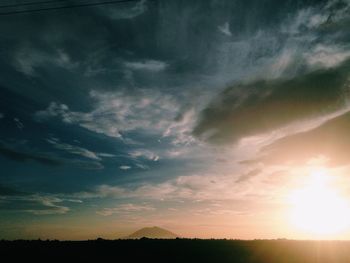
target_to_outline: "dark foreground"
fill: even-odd
[[[283,263],[287,262],[294,263],[341,263],[350,262],[350,241],[302,241],[280,240],[259,240],[251,241],[229,240],[194,240],[189,239],[161,240],[144,239],[140,240],[119,240],[111,241],[103,240],[74,242],[70,241],[0,241],[0,251],[1,259],[8,259],[1,262],[15,262],[16,259],[25,258],[26,261],[34,259],[34,262],[42,261],[49,262],[60,260],[71,261],[70,260],[104,262],[212,262],[241,262],[248,263],[252,262],[267,263]]]

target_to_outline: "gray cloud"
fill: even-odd
[[[193,134],[201,139],[216,143],[228,143],[237,142],[242,138],[272,131],[294,122],[311,118],[336,110],[344,106],[344,100],[348,74],[349,62],[345,62],[349,57],[348,35],[339,25],[348,23],[349,17],[348,13],[349,5],[345,3],[337,8],[332,7],[332,1],[311,7],[302,8],[289,17],[285,19],[275,27],[263,28],[256,33],[240,37],[235,37],[222,43],[220,49],[222,56],[220,60],[220,71],[223,77],[226,71],[231,75],[231,79],[235,79],[234,84],[227,88],[201,112],[199,120],[193,130]],[[234,24],[230,21],[221,25],[220,29],[230,29]],[[332,25],[333,30],[328,29],[334,22],[338,25]],[[329,16],[333,17],[331,22]]]
[[[278,140],[270,145],[263,148],[261,152],[263,156],[255,161],[262,162],[269,164],[280,164],[290,162],[301,164],[308,162],[311,158],[325,158],[329,165],[346,165],[350,163],[349,158],[349,151],[350,145],[349,141],[350,123],[350,112],[328,121],[319,127],[309,131],[295,134]]]
[[[308,119],[338,110],[346,105],[348,98],[349,85],[348,80],[348,74],[350,66],[350,62],[346,62],[337,67],[329,69],[321,69],[290,79],[264,80],[259,81],[248,84],[238,84],[230,87],[223,91],[218,98],[207,107],[202,113],[201,118],[193,131],[194,135],[215,143],[228,143],[235,142],[244,137],[251,136],[272,131],[294,122]]]

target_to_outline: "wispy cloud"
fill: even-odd
[[[17,147],[14,145],[11,146],[7,143],[0,141],[0,155],[1,155],[8,159],[19,162],[34,161],[44,165],[52,167],[64,165],[68,164],[80,167],[84,169],[103,169],[104,167],[101,163],[101,158],[112,158],[112,154],[107,154],[107,156],[103,153],[95,153],[87,150],[81,147],[75,148],[75,146],[63,144],[59,146],[60,142],[57,138],[52,138],[47,141],[51,144],[57,149],[65,151],[71,154],[78,155],[89,160],[76,159],[72,158],[67,158],[60,156],[56,153],[48,152],[37,152],[37,150],[30,147]],[[20,140],[17,144],[21,144]],[[96,155],[99,159],[96,159],[95,156]]]
[[[13,64],[18,71],[24,73],[25,75],[33,77],[38,73],[35,71],[39,68],[49,64],[60,67],[70,70],[78,66],[78,63],[72,61],[69,55],[62,49],[54,49],[50,51],[45,51],[35,48],[28,46],[23,46],[17,50],[14,56]]]
[[[142,158],[153,161],[157,161],[159,160],[159,156],[153,152],[145,149],[138,149],[129,152],[129,156],[136,159],[141,158]]]
[[[178,115],[174,121],[168,127],[163,133],[163,137],[173,137],[173,144],[178,145],[188,145],[192,143],[195,143],[195,138],[192,133],[192,131],[197,121],[198,117],[198,115],[195,109],[192,108],[185,111]]]
[[[24,128],[24,124],[21,122],[19,118],[15,118],[13,119],[15,123],[17,128],[21,130]]]
[[[240,176],[236,181],[238,183],[243,182],[250,179],[251,178],[258,175],[258,174],[262,172],[262,170],[258,168],[257,168],[255,169],[254,169]]]
[[[118,167],[122,170],[127,170],[131,169],[131,166],[125,165],[123,165]]]
[[[101,10],[102,12],[103,10],[103,14],[107,14],[108,17],[114,20],[123,19],[132,19],[141,15],[145,12],[147,11],[147,0],[139,0],[141,1],[137,1],[135,5],[131,6],[131,7],[127,5],[125,7],[123,6],[117,6],[109,8],[102,7]]]
[[[117,156],[115,154],[105,153],[96,153],[99,157],[108,158],[113,158]]]
[[[125,65],[127,68],[135,70],[144,70],[156,72],[165,70],[167,68],[168,64],[164,62],[155,60],[144,60],[146,61],[138,62],[126,62]]]
[[[232,31],[231,33],[229,22],[225,22],[224,24],[218,26],[218,30],[222,33],[228,36],[232,36]]]
[[[20,195],[0,195],[0,200],[5,200],[8,202],[22,202],[22,206],[27,207],[25,206],[31,207],[35,204],[41,206],[34,209],[31,208],[29,209],[24,208],[18,211],[29,213],[36,215],[54,215],[65,214],[70,211],[70,208],[66,206],[60,205],[58,204],[65,202],[81,202],[80,200],[64,199],[53,196],[55,195],[41,194],[22,194]]]
[[[153,134],[162,134],[173,121],[179,109],[179,106],[175,98],[169,95],[162,94],[156,91],[141,90],[135,95],[129,95],[123,92],[104,92],[92,91],[89,96],[96,102],[93,111],[89,112],[77,112],[71,111],[67,105],[52,102],[46,110],[35,112],[35,118],[40,121],[46,120],[50,118],[57,117],[61,118],[64,123],[76,124],[89,130],[109,136],[118,138],[122,138],[122,133],[125,132],[137,130]]]
[[[264,170],[256,170],[245,172],[245,178],[240,180],[240,175],[230,174],[223,175],[214,172],[210,174],[192,175],[182,176],[159,183],[145,183],[131,189],[126,187],[107,185],[102,185],[89,192],[74,193],[76,198],[113,198],[121,200],[126,199],[157,201],[172,201],[176,202],[185,201],[195,202],[200,201],[225,201],[229,200],[234,201],[252,201],[257,200],[264,201],[276,201],[283,191],[281,184],[270,183],[264,178],[267,178],[276,171],[281,171],[281,167],[271,167]]]
[[[155,209],[153,206],[149,205],[138,205],[130,203],[126,204],[122,204],[112,208],[103,208],[102,210],[95,212],[98,214],[104,216],[110,216],[114,214],[127,214],[141,212],[150,211],[154,211]]]
[[[55,102],[51,102],[47,108],[47,109],[40,111],[36,112],[34,116],[38,121],[40,121],[48,119],[54,117],[62,117],[64,122],[69,122],[69,110],[68,106],[64,104],[60,104]]]
[[[313,51],[311,52],[306,53],[305,56],[307,62],[311,67],[318,68],[328,68],[335,67],[339,65],[350,58],[350,51],[349,47],[347,48],[334,45],[329,46],[321,45],[317,45]]]
[[[77,155],[90,159],[99,161],[102,159],[94,152],[81,147],[65,143],[63,143],[59,141],[51,139],[47,139],[46,141],[52,145],[57,149],[65,151],[69,153]]]
[[[55,166],[63,164],[60,160],[51,156],[48,156],[44,154],[28,152],[18,150],[11,147],[0,142],[0,154],[9,159],[20,162],[31,161],[35,161],[42,164],[50,166]]]

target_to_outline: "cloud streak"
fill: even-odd
[[[14,161],[21,162],[30,161],[34,161],[47,166],[57,166],[62,164],[62,162],[58,159],[53,158],[42,155],[30,153],[28,153],[16,150],[1,143],[0,144],[0,154],[5,157]]]
[[[54,146],[57,149],[65,151],[72,154],[77,155],[90,159],[98,161],[102,160],[101,159],[96,153],[81,147],[65,143],[62,143],[56,140],[52,139],[47,139],[47,142]]]
[[[153,211],[156,209],[152,206],[148,205],[137,205],[130,203],[127,204],[122,204],[118,206],[111,208],[103,208],[103,209],[96,212],[98,214],[104,216],[110,216],[114,214],[120,215],[121,214],[125,215],[126,214],[142,212]]]
[[[126,62],[125,65],[128,68],[134,70],[143,70],[157,72],[162,71],[166,69],[168,65],[164,62],[155,60],[147,60],[143,62]]]
[[[78,200],[63,199],[56,197],[52,195],[44,194],[31,194],[27,193],[21,194],[6,194],[0,195],[0,200],[13,203],[17,202],[21,202],[23,207],[36,207],[31,209],[24,208],[18,211],[28,213],[40,216],[47,215],[60,215],[68,213],[71,210],[68,206],[59,205],[64,202],[72,202],[76,203]]]
[[[121,165],[123,166],[119,166],[119,169],[123,170],[127,170],[131,169],[131,166],[125,165]]]

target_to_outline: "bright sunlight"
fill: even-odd
[[[318,235],[329,235],[338,233],[349,227],[349,220],[350,218],[349,207],[346,200],[340,195],[335,187],[331,183],[331,178],[327,173],[327,169],[319,168],[314,170],[310,173],[310,177],[304,188],[293,191],[289,197],[292,204],[292,208],[290,218],[293,225],[306,233]]]

